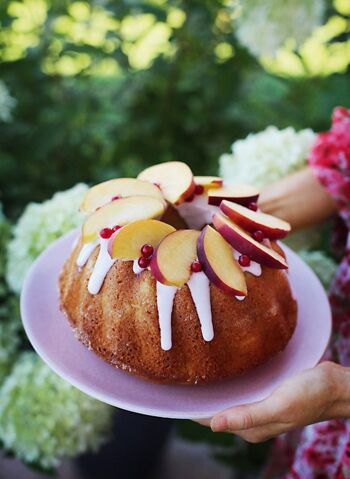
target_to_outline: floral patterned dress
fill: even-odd
[[[340,264],[330,289],[329,297],[332,308],[333,318],[333,339],[326,358],[331,359],[345,366],[350,367],[350,230],[350,110],[338,106],[333,112],[331,129],[327,132],[319,134],[309,156],[309,163],[320,182],[324,185],[335,200],[339,209],[339,213],[333,239],[333,247],[340,258]],[[350,420],[332,420],[308,426],[302,430],[277,437],[272,453],[271,458],[264,475],[268,479],[276,478],[293,479],[350,479]]]

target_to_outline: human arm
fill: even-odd
[[[292,230],[296,230],[319,223],[326,219],[336,212],[336,204],[333,198],[321,184],[310,167],[305,168],[278,181],[262,189],[259,199],[259,207],[265,212],[276,216],[289,222],[292,226]]]

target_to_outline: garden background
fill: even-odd
[[[23,404],[14,400],[31,389],[30,373],[36,378],[41,365],[34,356],[18,355],[19,349],[28,349],[18,318],[18,292],[12,272],[5,274],[10,236],[17,235],[15,247],[21,248],[14,225],[30,201],[40,202],[79,183],[91,184],[119,176],[134,176],[147,165],[173,159],[187,162],[196,174],[217,174],[219,157],[230,151],[232,142],[272,125],[280,128],[324,130],[329,127],[331,110],[337,105],[350,106],[350,2],[346,0],[323,1],[191,0],[95,0],[88,2],[57,0],[3,0],[0,4],[0,200],[3,210],[0,233],[0,371],[0,438],[8,450],[27,462],[49,469],[57,464],[56,457],[77,454],[100,444],[110,415],[92,400],[76,411],[76,424],[72,421],[64,432],[71,431],[84,420],[95,421],[96,411],[100,412],[101,422],[94,425],[95,435],[79,430],[70,444],[65,444],[58,420],[51,428],[51,451],[42,447],[49,437],[39,439],[21,435],[20,411]],[[44,369],[39,387],[58,388],[70,407],[81,403],[83,395],[75,397],[71,387],[63,394],[63,386]],[[39,229],[45,227],[54,240],[55,227],[39,220],[44,213],[33,205],[25,220]],[[63,201],[76,206],[85,187],[79,185]],[[210,435],[198,426],[185,433],[193,438],[212,440]],[[50,208],[51,222],[64,223],[59,213],[62,203],[57,202],[56,210]],[[39,253],[40,246],[33,235],[28,250],[34,256]],[[8,395],[19,410],[9,411],[1,403]],[[66,229],[78,220],[73,216],[64,219]],[[59,417],[58,411],[46,410],[46,417]],[[41,396],[44,411],[49,401],[46,393]],[[233,444],[221,435],[221,444]],[[256,459],[260,460],[255,446]],[[24,272],[17,270],[17,277]]]

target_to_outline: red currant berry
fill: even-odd
[[[248,267],[250,265],[251,261],[250,257],[247,255],[241,255],[238,260],[239,264],[243,267]]]
[[[264,240],[264,233],[260,230],[258,230],[254,232],[252,236],[253,236],[253,237],[256,241],[261,242]]]
[[[113,233],[113,230],[110,228],[104,228],[100,230],[100,237],[104,239],[109,239]]]
[[[122,226],[116,225],[114,227],[113,225],[112,231],[114,232],[118,231],[121,227]]]
[[[144,244],[141,249],[141,254],[143,257],[148,258],[153,255],[154,250],[153,246],[150,244]]]
[[[116,195],[112,197],[112,201],[114,201],[119,199],[122,197],[120,195]]]
[[[253,211],[257,211],[258,207],[257,203],[255,202],[253,202],[249,204],[248,207],[249,209]]]
[[[192,262],[191,267],[191,271],[195,273],[202,271],[202,264],[197,260],[196,260]]]
[[[138,263],[139,267],[144,269],[148,267],[150,263],[150,258],[149,258],[142,256],[138,259]]]
[[[203,185],[198,184],[194,186],[196,187],[195,188],[194,192],[196,195],[200,195],[203,194],[204,190],[204,189]]]

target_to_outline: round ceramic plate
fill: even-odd
[[[296,330],[286,349],[263,366],[244,376],[210,385],[185,386],[177,385],[158,385],[144,380],[109,365],[85,347],[76,339],[66,318],[59,309],[58,276],[64,262],[69,254],[78,232],[74,231],[62,237],[51,245],[34,263],[26,279],[21,298],[21,308],[23,324],[29,339],[37,352],[48,365],[60,376],[85,393],[106,403],[131,411],[154,416],[185,419],[210,417],[214,414],[230,406],[257,401],[267,397],[280,382],[294,374],[316,365],[322,357],[329,341],[331,330],[331,316],[329,304],[324,290],[318,279],[309,267],[294,253],[288,247],[284,247],[290,266],[289,273],[291,285],[298,304],[298,320]]]

